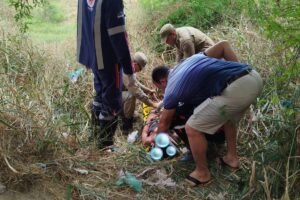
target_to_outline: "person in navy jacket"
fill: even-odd
[[[98,126],[98,130],[94,132],[99,148],[109,146],[113,144],[113,138],[117,123],[117,118],[122,110],[122,71],[129,77],[130,84],[134,83],[133,70],[127,38],[127,34],[125,28],[125,16],[123,10],[124,8],[122,0],[78,0],[77,32],[77,58],[78,62],[92,70],[94,77],[94,86],[96,93],[93,103],[92,110],[92,122]]]

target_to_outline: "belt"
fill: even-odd
[[[227,86],[228,85],[240,78],[244,76],[249,74],[252,70],[253,69],[248,69],[244,71],[243,71],[240,73],[231,77],[227,82]]]

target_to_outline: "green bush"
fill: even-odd
[[[190,0],[185,3],[182,3],[182,6],[172,12],[165,18],[161,19],[160,24],[161,26],[167,22],[169,22],[177,26],[182,26],[187,25],[196,27],[205,30],[207,30],[216,25],[225,21],[228,21],[232,23],[236,20],[235,16],[239,15],[243,10],[244,6],[242,1],[236,1],[233,3],[229,0],[204,1],[194,0]],[[171,5],[167,5],[166,8],[169,6]]]
[[[43,8],[43,16],[41,16],[45,21],[53,23],[59,23],[63,21],[64,21],[65,17],[64,16],[63,10],[60,8],[60,4],[55,2],[53,2],[46,4]]]
[[[149,8],[152,9],[158,9],[159,7],[166,6],[170,5],[170,4],[175,2],[179,0],[162,0],[164,1],[158,0],[140,0],[140,1],[144,7],[144,8],[149,9]]]

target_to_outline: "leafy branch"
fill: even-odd
[[[16,21],[19,24],[21,33],[22,32],[26,32],[27,31],[29,27],[27,26],[31,23],[27,20],[32,18],[31,12],[33,8],[44,5],[45,4],[47,0],[9,0],[9,5],[15,8],[16,12],[16,13],[14,17]]]

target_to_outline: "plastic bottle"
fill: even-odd
[[[153,147],[150,152],[150,156],[153,160],[158,161],[156,160],[161,160],[163,156],[163,152],[161,148],[155,147]]]
[[[69,78],[70,78],[72,83],[75,83],[78,79],[81,74],[82,74],[83,70],[83,68],[80,68],[74,72],[69,73]]]
[[[170,140],[168,134],[166,133],[160,133],[158,134],[157,134],[155,138],[155,142],[156,146],[161,147],[159,148],[164,148],[168,146],[170,144]]]
[[[132,188],[135,192],[141,192],[142,190],[142,182],[135,177],[135,176],[130,173],[126,171],[122,170],[119,176],[120,176],[117,182],[115,183],[120,186],[121,185],[127,185]]]
[[[177,152],[176,148],[172,145],[171,145],[167,147],[166,150],[166,154],[170,157],[171,157],[175,156]]]

